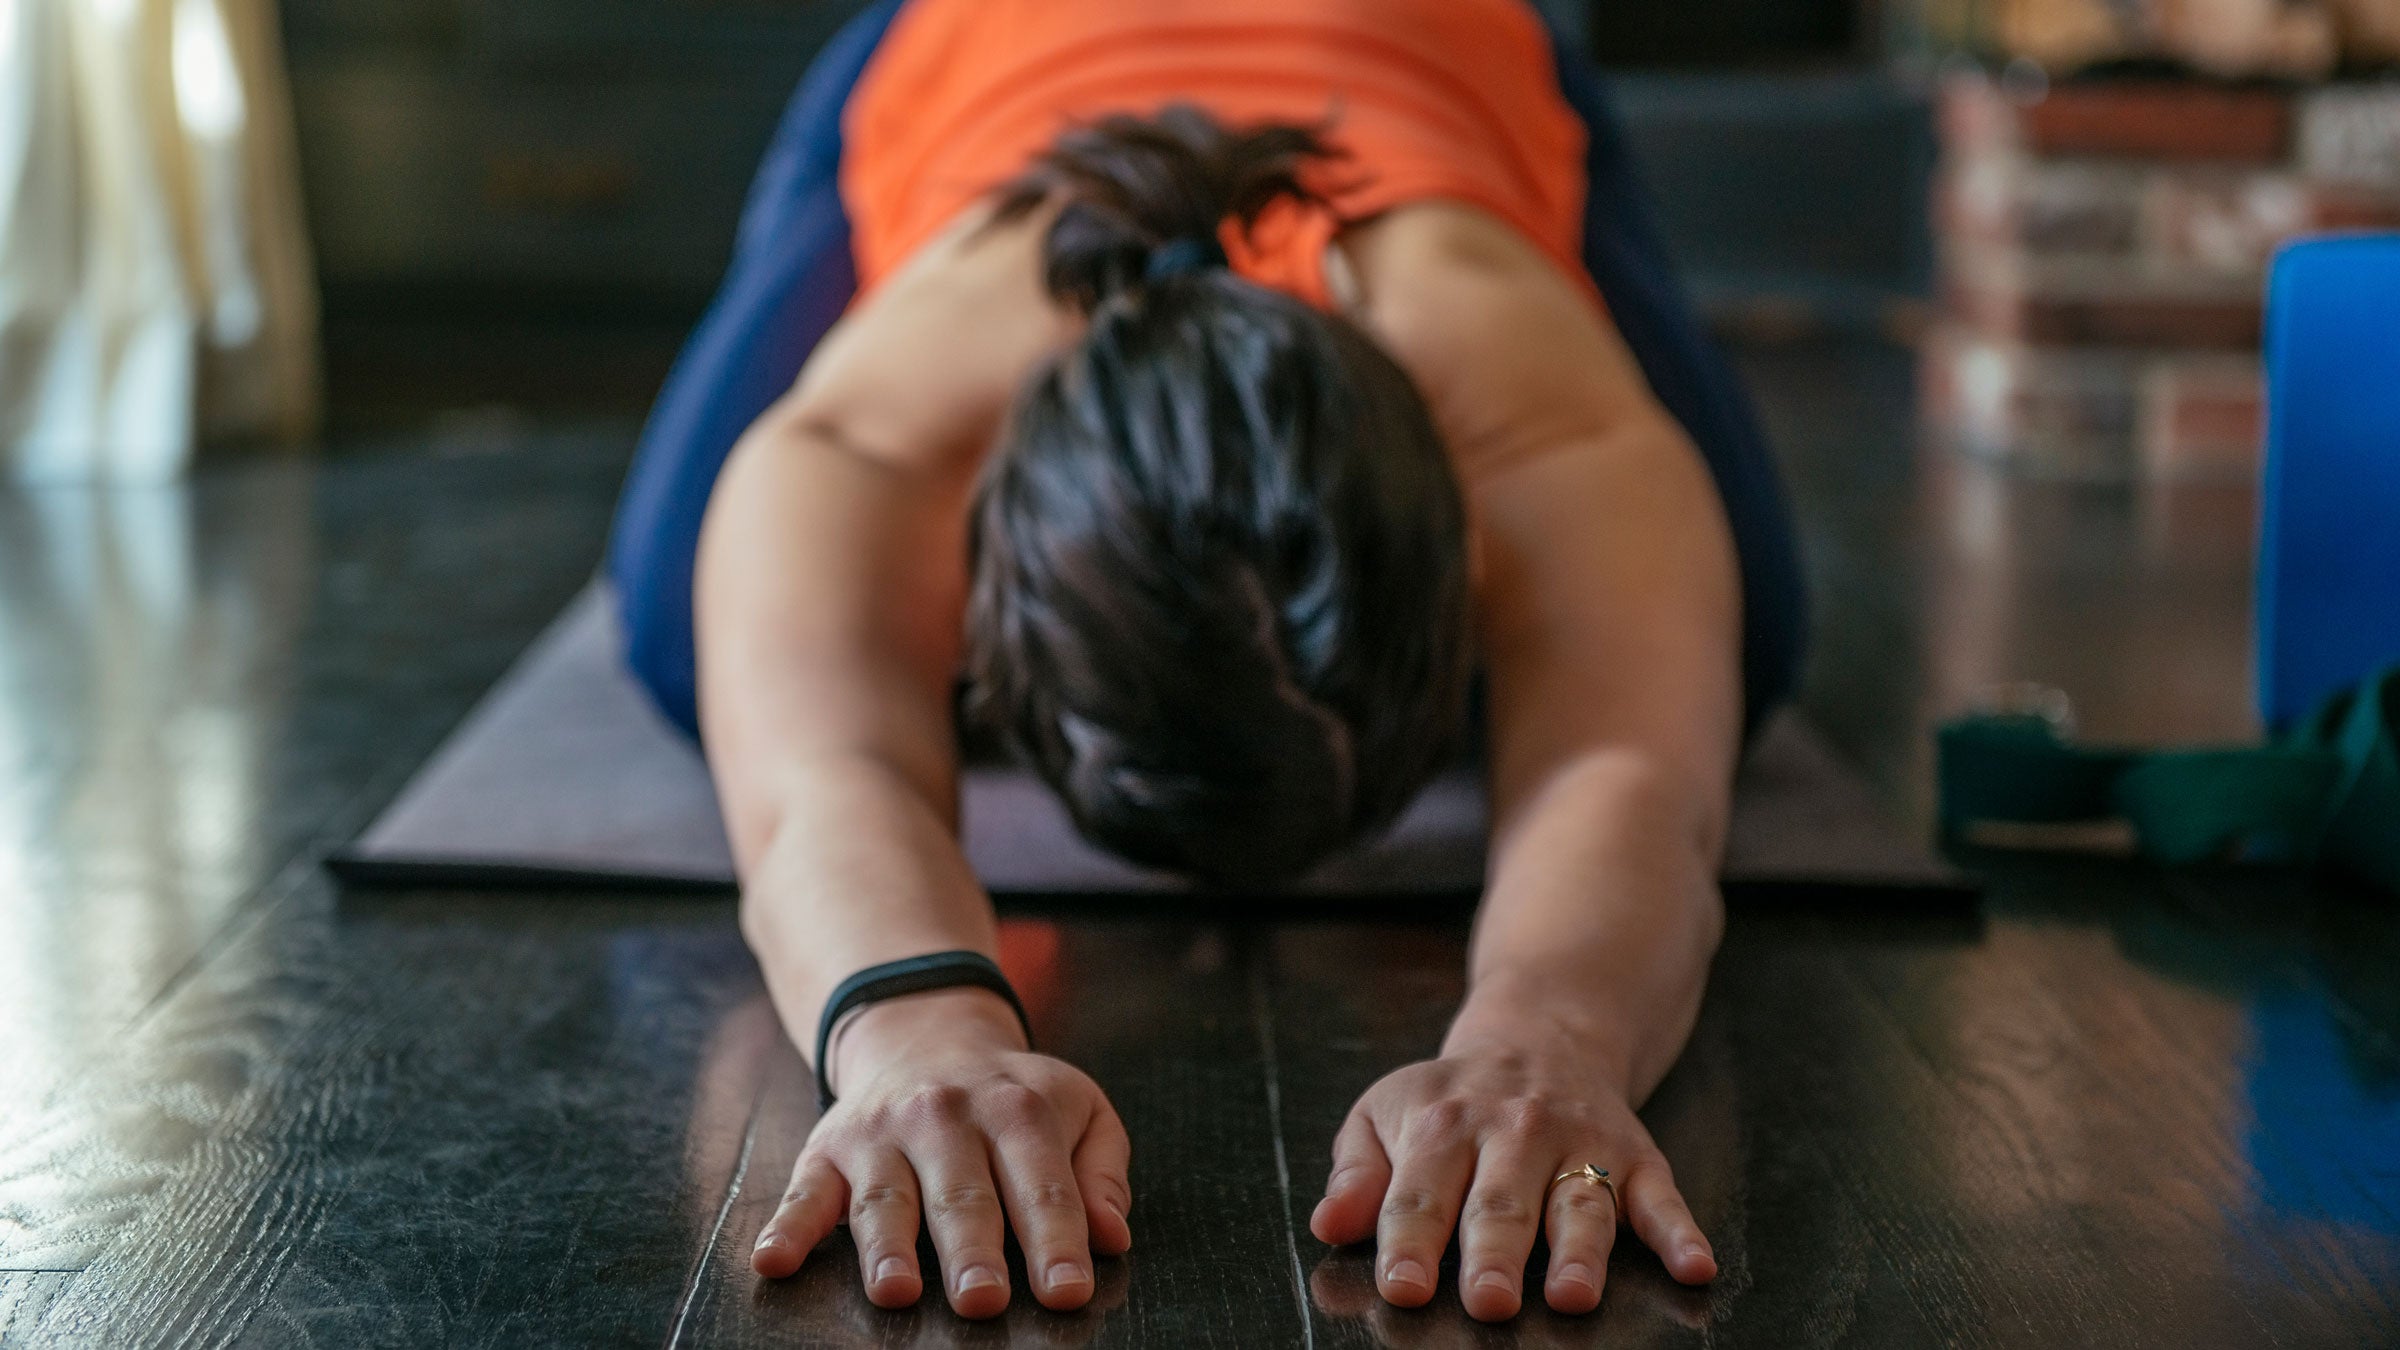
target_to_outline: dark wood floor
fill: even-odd
[[[1706,1291],[1675,1288],[1634,1243],[1621,1244],[1602,1313],[1478,1329],[1445,1300],[1423,1313],[1379,1308],[1365,1251],[1323,1249],[1303,1228],[1342,1112],[1378,1073],[1431,1049],[1458,988],[1463,914],[1283,921],[1172,910],[1018,912],[1008,940],[1051,977],[1028,983],[1043,1039],[1104,1082],[1134,1131],[1139,1250],[1103,1267],[1095,1308],[1066,1318],[1020,1305],[997,1327],[866,1307],[839,1252],[789,1285],[759,1286],[745,1255],[810,1121],[803,1079],[720,898],[336,893],[310,859],[362,823],[584,577],[594,557],[631,428],[482,416],[345,445],[321,462],[220,465],[185,492],[0,494],[0,1340],[10,1345],[1096,1345],[2363,1346],[2400,1344],[2400,923],[2392,906],[2277,875],[2172,876],[2111,862],[1994,858],[1980,908],[1926,911],[1859,902],[1736,912],[1692,1049],[1647,1114],[1716,1242],[1725,1275]],[[2247,494],[2012,485],[1913,445],[1907,360],[1886,350],[1802,347],[1750,357],[1800,482],[1823,609],[1810,704],[1907,813],[1923,815],[1927,719],[1993,679],[2044,678],[2077,695],[2090,731],[2144,737],[2245,733]]]

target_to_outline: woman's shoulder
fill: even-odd
[[[1475,205],[1435,200],[1398,208],[1345,230],[1336,243],[1357,279],[1354,316],[1412,376],[1427,402],[1463,476],[1470,480],[1499,465],[1559,445],[1589,439],[1598,431],[1655,409],[1645,382],[1586,279],[1571,274],[1513,226]]]
[[[810,357],[792,397],[797,408],[841,427],[846,439],[875,458],[911,469],[952,468],[970,471],[985,452],[1017,389],[1034,369],[1066,346],[1080,329],[1080,319],[1056,305],[1041,285],[1040,261],[1047,211],[993,224],[987,221],[988,205],[963,213],[897,271],[860,297]]]

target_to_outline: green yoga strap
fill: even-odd
[[[2131,826],[2140,852],[2165,863],[2190,863],[2229,857],[2327,865],[2400,896],[2400,665],[2330,699],[2290,733],[2262,746],[2155,750],[2082,746],[2068,742],[2050,717],[2023,713],[1975,714],[1939,728],[1937,780],[1944,837],[1957,840],[1980,824],[2064,824],[2122,820]]]

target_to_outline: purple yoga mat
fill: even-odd
[[[617,661],[613,604],[597,585],[580,596],[533,645],[358,839],[327,861],[347,882],[371,885],[490,885],[730,886],[734,873],[713,790],[698,753],[655,714]],[[1725,873],[1727,885],[1963,892],[1962,876],[1891,825],[1865,787],[1802,721],[1787,714],[1762,732],[1739,779]],[[1032,775],[1008,768],[968,768],[963,779],[964,848],[981,881],[994,893],[1076,894],[1191,890],[1191,883],[1124,863],[1082,841],[1054,796]],[[1335,859],[1276,893],[1319,896],[1469,893],[1481,884],[1485,799],[1479,779],[1464,770],[1435,780],[1384,838]]]

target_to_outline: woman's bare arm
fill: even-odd
[[[943,945],[993,950],[993,917],[955,845],[955,755],[950,705],[967,577],[965,505],[980,461],[1013,386],[1043,353],[1057,323],[1036,288],[1029,240],[1017,231],[976,239],[954,233],[834,327],[808,361],[798,384],[739,441],[714,488],[700,539],[694,596],[702,730],[744,887],[743,919],[790,1033],[804,1044],[831,986],[861,966]]]
[[[1695,448],[1651,396],[1629,352],[1586,295],[1504,225],[1461,207],[1427,207],[1360,241],[1370,324],[1420,381],[1458,461],[1478,542],[1480,620],[1491,692],[1493,853],[1470,959],[1470,990],[1436,1063],[1405,1069],[1369,1093],[1343,1136],[1316,1231],[1330,1241],[1380,1234],[1379,1280],[1387,1297],[1409,1304],[1431,1297],[1430,1273],[1462,1212],[1462,1295],[1478,1317],[1513,1314],[1528,1253],[1546,1216],[1552,1249],[1548,1302],[1567,1311],[1595,1305],[1618,1217],[1607,1192],[1577,1182],[1544,1196],[1551,1177],[1587,1160],[1614,1169],[1629,1220],[1681,1280],[1708,1279],[1715,1267],[1664,1162],[1632,1113],[1682,1051],[1723,921],[1715,874],[1741,729],[1739,576],[1724,511]]]
[[[826,336],[797,384],[736,446],[713,493],[700,544],[695,595],[702,728],[743,884],[742,924],[789,1034],[805,1047],[832,986],[866,965],[939,949],[996,950],[994,912],[957,847],[955,735],[950,711],[967,577],[965,519],[976,472],[1014,387],[1068,332],[1038,287],[1038,220],[980,236],[958,231],[934,245]],[[845,1214],[854,1228],[870,1298],[897,1307],[920,1296],[914,1237],[920,1211],[934,1231],[955,1308],[985,1316],[1007,1304],[1003,1216],[1029,1251],[1035,1295],[1053,1307],[1081,1306],[1092,1290],[1089,1249],[1121,1250],[1127,1241],[1123,1130],[1097,1088],[1070,1067],[1029,1054],[1007,1005],[983,990],[951,990],[878,1003],[849,1020],[830,1069],[843,1099],[812,1136],[754,1261],[764,1274],[788,1274]]]

